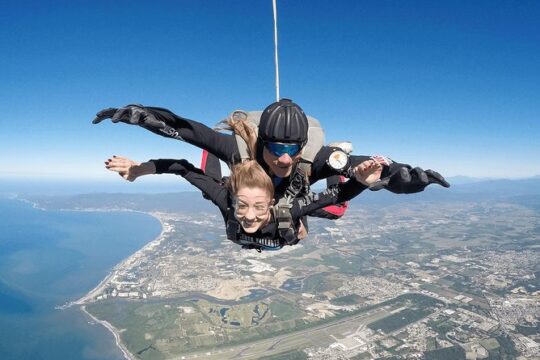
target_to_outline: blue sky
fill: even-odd
[[[435,169],[446,176],[465,175],[477,177],[526,177],[540,174],[540,3],[536,1],[278,1],[281,96],[292,98],[308,113],[322,121],[328,140],[352,140],[357,154],[383,154],[412,165]],[[102,108],[133,103],[166,107],[183,116],[212,125],[235,109],[259,110],[275,100],[272,5],[270,0],[138,1],[21,1],[4,1],[0,7],[0,101],[3,115],[0,121],[0,178],[117,179],[103,168],[103,160],[114,154],[145,160],[158,157],[185,158],[198,163],[200,150],[179,141],[166,139],[136,127],[112,123],[90,124],[96,112]]]

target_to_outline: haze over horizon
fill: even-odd
[[[540,23],[540,3],[533,1],[473,1],[396,3],[389,1],[311,1],[309,8],[301,1],[277,1],[281,96],[291,98],[323,123],[327,141],[348,140],[354,143],[356,154],[385,154],[400,162],[437,170],[446,177],[463,176],[479,178],[526,178],[540,175],[539,123],[540,63]],[[91,4],[58,0],[52,4],[35,1],[10,2],[3,6],[1,17],[0,97],[3,105],[0,138],[0,179],[16,180],[123,181],[103,168],[103,160],[113,155],[124,155],[142,161],[152,158],[186,158],[198,165],[201,151],[191,145],[153,135],[144,129],[123,124],[90,125],[95,113],[103,108],[135,103],[168,108],[178,114],[212,126],[234,109],[259,110],[275,100],[272,1],[245,1],[225,2],[214,0],[202,2],[95,1]],[[172,186],[166,191],[178,191]]]

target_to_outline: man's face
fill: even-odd
[[[299,160],[301,156],[301,151],[297,154],[292,156],[287,153],[285,153],[279,156],[269,151],[265,145],[263,152],[263,159],[270,169],[273,175],[283,178],[290,176],[292,171],[293,165]]]

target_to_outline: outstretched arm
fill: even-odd
[[[437,184],[446,188],[450,187],[450,184],[446,181],[442,175],[435,171],[430,169],[424,171],[422,168],[418,167],[413,168],[412,165],[397,163],[385,157],[375,156],[377,160],[386,165],[380,180],[370,186],[371,190],[376,191],[384,188],[394,193],[398,194],[403,193],[407,194],[421,192],[430,184]]]
[[[331,186],[322,192],[317,194],[311,194],[306,198],[295,199],[292,210],[293,216],[304,216],[309,214],[326,206],[344,202],[349,200],[360,194],[360,193],[379,180],[382,172],[383,166],[373,159],[369,159],[357,165],[353,169],[354,178],[346,182]]]
[[[239,160],[238,149],[234,135],[223,134],[218,132],[199,122],[187,119],[179,116],[164,108],[152,107],[145,107],[141,105],[128,105],[122,108],[111,108],[105,109],[97,113],[93,123],[97,124],[106,119],[111,119],[113,123],[121,122],[133,125],[138,125],[156,134],[184,141],[208,151],[213,154],[226,163],[232,163]]]
[[[370,190],[379,190],[383,188],[395,193],[414,193],[422,191],[430,184],[438,184],[444,187],[450,186],[443,176],[432,170],[424,170],[418,167],[414,168],[410,165],[395,162],[386,157],[380,156],[372,156],[350,155],[351,165],[355,166],[367,160],[374,159],[383,165],[383,167],[380,181],[370,186]],[[315,158],[312,168],[312,174],[309,181],[313,183],[317,181],[337,174],[338,173],[327,164],[328,158],[336,148],[324,146],[319,152]]]
[[[183,177],[189,182],[200,190],[224,213],[227,209],[227,190],[223,185],[218,183],[212,178],[206,175],[199,169],[194,166],[186,160],[163,159],[151,160],[147,162],[139,163],[128,158],[117,156],[113,156],[104,163],[107,169],[118,173],[121,177],[128,181],[133,181],[140,176],[154,174],[170,173],[179,175]]]
[[[166,173],[179,175],[185,178],[189,182],[203,192],[215,205],[219,207],[222,213],[226,213],[227,209],[227,196],[228,192],[225,186],[215,181],[212,177],[205,175],[203,171],[186,160],[164,159],[156,159],[154,160],[150,160],[154,165],[156,169],[156,174],[161,174]]]
[[[156,173],[156,169],[153,163],[149,162],[140,163],[132,160],[128,158],[120,156],[114,156],[105,161],[105,167],[109,170],[117,173],[124,179],[131,182],[135,181],[138,177],[146,175],[154,174]]]

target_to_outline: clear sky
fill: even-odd
[[[321,120],[328,140],[352,140],[357,154],[385,154],[401,162],[437,170],[446,176],[464,175],[478,177],[526,177],[540,174],[540,2],[535,0],[511,1],[361,1],[278,0],[281,96],[292,98],[309,114]],[[275,101],[273,50],[273,20],[271,0],[137,1],[9,1],[0,4],[0,177],[116,179],[103,168],[103,160],[112,155],[125,155],[140,160],[159,157],[199,160],[200,152],[191,145],[160,137],[137,127],[107,122],[92,126],[91,121],[98,110],[133,103],[165,107],[180,115],[212,125],[235,109],[258,110]]]

